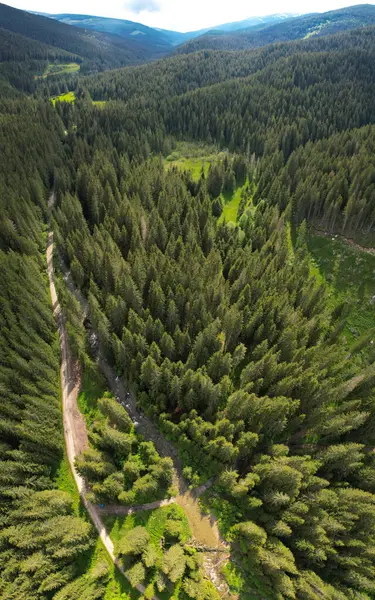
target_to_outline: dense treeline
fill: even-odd
[[[41,217],[46,211],[46,191],[52,180],[53,167],[58,164],[61,156],[60,140],[63,132],[62,124],[58,120],[52,107],[45,103],[19,98],[17,100],[3,99],[0,106],[2,125],[0,132],[0,142],[2,150],[2,160],[0,164],[0,248],[4,250],[10,249],[32,255],[44,248]]]
[[[164,121],[169,132],[194,138],[218,141],[221,146],[253,152],[257,155],[263,155],[276,148],[282,149],[286,161],[294,149],[308,141],[327,137],[333,133],[374,122],[375,115],[370,99],[373,92],[373,44],[372,47],[354,52],[350,48],[336,53],[307,53],[282,59],[246,79],[224,82],[219,85],[203,88],[166,102],[162,107]]]
[[[170,134],[214,142],[232,151],[240,150],[249,156],[264,157],[259,172],[260,177],[257,198],[267,198],[268,192],[283,211],[291,196],[295,205],[294,193],[299,180],[298,155],[292,154],[308,144],[322,140],[328,145],[341,144],[331,135],[374,123],[375,117],[372,100],[374,89],[374,28],[303,42],[274,45],[258,51],[241,53],[205,52],[172,58],[152,65],[115,71],[81,80],[81,88],[87,86],[92,98],[110,101],[97,118],[101,127],[121,151],[125,149],[130,156],[147,157],[151,151],[168,154],[171,147],[167,139]],[[335,191],[340,187],[339,176],[331,176],[332,188],[330,196],[324,176],[329,164],[326,152],[314,167],[307,160],[303,172],[304,184],[314,178],[314,192],[317,199],[315,209],[310,202],[308,209],[298,210],[293,205],[294,217],[300,223],[305,217],[326,226],[328,217],[330,227],[349,223],[344,213],[349,197],[338,203]],[[361,192],[352,194],[348,210],[362,216],[346,231],[354,231],[369,227],[368,215],[372,213],[371,185],[365,185],[368,198],[364,209]],[[83,116],[80,110],[76,116],[66,107],[65,120],[72,125]],[[361,153],[361,162],[372,163],[371,151],[366,144]],[[298,171],[295,180],[286,182],[288,169]],[[348,188],[355,184],[353,169],[346,177]],[[307,199],[298,201],[306,206]],[[315,177],[317,168],[321,175]]]
[[[0,341],[1,366],[0,371],[0,427],[1,433],[0,456],[0,596],[11,600],[49,598],[61,598],[56,593],[82,573],[78,562],[93,545],[92,527],[75,515],[69,494],[55,490],[54,475],[62,458],[63,448],[58,369],[58,346],[45,277],[42,273],[37,255],[27,256],[18,253],[1,251],[0,256],[0,315],[1,336]],[[86,589],[102,588],[100,582],[86,584]],[[98,579],[105,577],[103,572]]]
[[[214,474],[217,478],[212,501],[246,579],[245,589],[270,599],[370,600],[375,590],[374,378],[363,357],[341,339],[346,306],[334,306],[312,267],[306,245],[306,219],[350,231],[368,228],[373,217],[374,29],[361,32],[271,48],[253,53],[210,53],[176,58],[148,67],[79,80],[75,105],[14,97],[1,101],[2,123],[1,212],[1,388],[5,435],[1,446],[2,500],[0,545],[1,591],[5,597],[46,598],[101,597],[105,571],[79,573],[77,558],[90,548],[90,532],[86,524],[74,516],[67,497],[54,489],[53,475],[62,453],[54,329],[42,271],[47,188],[53,184],[58,197],[54,217],[56,240],[75,282],[89,300],[91,326],[97,331],[101,350],[121,376],[134,383],[139,404],[178,445],[191,483]],[[105,418],[90,434],[95,448],[78,463],[100,498],[134,501],[131,479],[148,484],[161,465],[150,449],[111,425],[108,406],[101,405]],[[194,180],[190,174],[164,168],[163,156],[173,150],[173,135],[211,141],[229,149],[225,159]],[[176,542],[166,564],[164,554],[155,563],[167,577],[175,564],[187,566],[188,596],[201,598],[191,573],[197,570]],[[246,182],[237,224],[219,223],[220,193],[233,191]],[[147,537],[142,533],[145,544],[137,553],[126,537],[119,555],[130,556],[129,571],[140,582],[148,569]],[[132,457],[131,444],[146,457],[142,466]],[[293,245],[290,222],[301,223]],[[111,100],[96,108],[90,98]],[[74,339],[80,354],[79,334]]]
[[[366,378],[351,379],[357,371],[356,362],[346,363],[347,350],[340,341],[343,307],[328,311],[326,292],[311,273],[302,227],[295,250],[292,246],[288,227],[278,209],[262,201],[241,216],[240,227],[217,226],[213,211],[213,200],[208,191],[209,177],[194,183],[188,174],[165,170],[158,159],[135,167],[113,149],[105,154],[93,148],[86,155],[89,162],[78,170],[75,182],[70,181],[72,195],[62,193],[61,182],[56,216],[59,243],[76,282],[89,297],[91,324],[98,333],[102,350],[124,376],[138,385],[138,401],[180,447],[186,465],[185,474],[195,481],[200,474],[220,473],[217,488],[219,511],[231,506],[227,534],[238,550],[251,587],[272,598],[314,598],[317,589],[328,598],[369,598],[374,586],[371,550],[375,500],[371,470],[373,466],[372,441],[363,433],[369,429],[374,409]]]
[[[104,397],[98,401],[99,414],[90,431],[89,437],[92,447],[82,453],[76,460],[76,466],[79,473],[86,478],[90,485],[92,500],[98,504],[107,503],[130,505],[137,505],[165,498],[168,488],[172,482],[173,463],[170,458],[161,458],[157,452],[152,442],[143,441],[135,433],[132,421],[124,407],[111,397]]]
[[[294,222],[300,222],[304,219],[317,223],[325,229],[331,231],[341,230],[346,234],[354,234],[358,232],[372,233],[375,221],[375,182],[374,153],[375,131],[373,125],[363,128],[344,132],[316,142],[309,142],[292,153],[285,166],[280,152],[264,160],[256,196],[266,198],[272,202],[279,203],[282,197],[284,205],[291,204]]]
[[[38,88],[38,82],[36,78],[41,77],[45,71],[49,63],[67,63],[71,62],[82,63],[82,58],[58,48],[55,48],[12,32],[2,29],[0,39],[0,76],[7,81],[18,90],[29,93],[34,93]]]
[[[9,97],[1,101],[1,137],[2,159],[0,169],[0,462],[0,597],[9,600],[84,597],[70,593],[74,586],[89,600],[103,596],[107,574],[107,565],[102,566],[101,571],[84,574],[84,559],[94,542],[92,527],[84,520],[76,515],[70,495],[56,489],[56,473],[63,457],[62,417],[60,403],[59,350],[45,270],[45,232],[46,198],[54,167],[59,165],[62,154],[60,139],[62,126],[51,106],[19,98],[12,101]]]
[[[1,62],[15,62],[33,60],[45,61],[49,60],[53,61],[57,59],[68,62],[75,60],[81,61],[79,56],[65,51],[59,48],[55,48],[39,41],[28,38],[16,33],[2,29],[0,41],[0,58]]]
[[[354,47],[359,50],[369,50],[373,48],[374,29],[370,27],[363,30],[357,30],[324,38],[312,38],[307,40],[281,44],[271,44],[264,48],[250,51],[239,52],[207,51],[197,52],[191,55],[184,55],[172,57],[150,64],[110,71],[102,74],[89,76],[84,81],[94,99],[101,100],[122,100],[127,101],[134,97],[138,102],[143,98],[144,102],[159,94],[166,97],[184,94],[196,88],[202,88],[228,80],[247,77],[262,70],[283,58],[303,53],[340,52]]]
[[[13,37],[14,43],[22,48],[29,47],[30,51],[35,51],[35,45],[30,45],[30,39],[56,49],[59,53],[65,50],[68,54],[78,55],[82,61],[82,73],[89,73],[96,72],[129,64],[136,64],[144,61],[148,56],[147,52],[137,44],[133,44],[117,35],[95,31],[89,31],[61,23],[57,20],[19,10],[4,4],[0,4],[0,14],[1,36],[4,30],[7,37],[9,32],[17,34],[17,38]],[[0,47],[5,43],[1,42]]]

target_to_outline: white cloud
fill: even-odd
[[[124,3],[124,8],[136,14],[138,14],[144,11],[149,12],[158,12],[160,9],[160,3],[153,0],[129,0]]]
[[[8,0],[4,1],[18,8],[50,13],[78,13],[121,18],[138,21],[150,26],[181,31],[189,31],[213,26],[223,23],[240,20],[250,17],[283,12],[299,13],[322,12],[355,4],[362,4],[364,0],[304,0],[303,4],[300,0],[266,0],[256,3],[245,0],[127,0],[108,0],[104,3],[100,0]]]

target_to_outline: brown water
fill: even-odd
[[[191,530],[194,538],[198,543],[211,548],[219,547],[220,543],[220,537],[218,528],[215,520],[210,515],[206,515],[202,513],[198,500],[192,496],[191,492],[187,492],[183,495],[179,495],[176,499],[176,502],[183,508],[188,519]]]

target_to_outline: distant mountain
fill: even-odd
[[[366,4],[350,7],[324,13],[319,13],[289,18],[275,24],[262,26],[258,25],[234,31],[212,31],[189,41],[178,48],[179,53],[188,53],[204,49],[227,50],[239,50],[264,46],[272,43],[303,39],[313,36],[324,36],[347,30],[375,24],[375,6]]]
[[[17,44],[12,46],[15,51],[18,46],[25,46],[25,39],[33,40],[41,43],[46,47],[58,48],[80,58],[82,72],[100,71],[106,69],[141,63],[154,58],[164,56],[170,47],[166,41],[164,46],[155,44],[141,43],[132,39],[127,39],[114,33],[93,31],[87,28],[78,28],[47,17],[12,8],[4,4],[0,4],[0,28],[18,35],[23,38],[22,44],[19,37]],[[0,34],[0,48],[6,45]]]
[[[65,24],[90,30],[112,34],[114,34],[154,53],[166,53],[170,50],[172,46],[180,44],[187,39],[185,35],[181,33],[159,29],[152,28],[139,23],[126,20],[93,16],[89,15],[65,14],[47,15],[48,17]]]
[[[36,13],[69,25],[86,29],[113,34],[117,35],[143,48],[149,49],[156,53],[161,52],[167,53],[173,47],[209,32],[220,31],[228,32],[243,29],[251,26],[255,28],[260,29],[272,24],[279,23],[294,16],[290,14],[284,14],[270,15],[262,17],[251,17],[241,21],[219,25],[214,27],[183,33],[155,28],[152,28],[139,23],[126,20],[86,15],[70,14],[58,14]]]
[[[277,14],[258,17],[250,17],[244,20],[218,25],[213,27],[191,32],[184,34],[186,36],[190,38],[195,38],[210,32],[231,32],[252,27],[252,28],[261,29],[270,25],[274,24],[296,17],[297,15],[290,13],[285,13],[281,14]]]

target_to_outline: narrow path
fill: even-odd
[[[53,310],[58,330],[61,355],[61,377],[64,433],[68,459],[82,502],[98,532],[101,539],[111,559],[122,574],[126,577],[125,571],[115,555],[114,550],[114,545],[106,530],[97,507],[88,501],[86,497],[86,485],[84,480],[75,469],[75,458],[88,444],[85,424],[77,406],[77,397],[79,389],[72,367],[72,361],[69,352],[67,334],[61,309],[57,297],[54,281],[53,258],[53,234],[51,230],[48,235],[47,256],[47,266]],[[135,587],[142,595],[145,591],[145,587],[140,584]],[[153,600],[159,600],[155,595]]]
[[[138,512],[152,510],[166,506],[176,503],[176,498],[172,498],[145,504],[128,507],[115,504],[116,505],[111,505],[99,506],[98,510],[100,514],[105,515],[119,515],[124,516]]]
[[[126,515],[138,512],[152,510],[176,503],[183,505],[179,496],[168,499],[165,499],[148,503],[128,507],[116,504],[112,505],[108,504],[98,507],[99,513],[103,515]],[[204,484],[196,488],[189,493],[185,492],[184,498],[190,496],[194,502],[208,489],[212,486],[214,480],[212,478]]]
[[[350,238],[348,238],[341,234],[327,232],[327,231],[319,229],[313,226],[313,232],[317,235],[321,237],[325,237],[329,238],[336,237],[341,240],[348,245],[357,249],[358,250],[367,254],[375,256],[375,248],[362,246]]]

